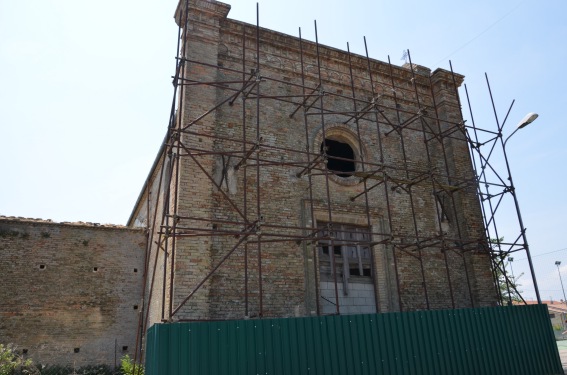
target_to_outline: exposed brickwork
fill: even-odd
[[[4,279],[0,293],[0,343],[16,343],[38,362],[75,365],[107,363],[113,366],[115,358],[134,351],[138,314],[143,311],[149,327],[175,313],[174,319],[223,319],[303,316],[335,313],[338,302],[342,314],[490,306],[496,301],[479,202],[467,143],[462,132],[460,106],[456,92],[464,76],[409,64],[399,67],[307,41],[226,18],[231,7],[218,1],[191,0],[185,41],[182,88],[178,90],[179,107],[174,122],[127,225],[138,229],[82,223],[55,223],[39,220],[0,217],[0,273]],[[364,275],[345,292],[339,276],[337,302],[334,282],[322,278],[317,228],[324,225],[351,226],[371,231],[368,247],[373,251],[365,263],[373,275]],[[325,139],[350,145],[355,155],[355,170],[351,176],[340,176],[327,169],[320,155]],[[186,12],[180,1],[175,20],[183,25]],[[247,85],[232,103],[227,100],[243,86]]]
[[[216,1],[190,1],[188,36],[186,40],[184,78],[194,82],[220,82],[215,85],[189,85],[180,90],[179,124],[182,131],[170,138],[172,163],[178,166],[170,183],[168,233],[179,237],[161,241],[168,244],[165,301],[173,311],[190,295],[190,301],[176,313],[175,319],[220,319],[265,316],[302,316],[315,313],[320,277],[316,252],[310,241],[292,240],[323,221],[369,227],[373,233],[374,296],[380,311],[451,308],[493,305],[496,301],[481,215],[467,143],[460,127],[462,119],[456,90],[465,77],[439,69],[435,71],[413,64],[400,67],[319,45],[269,30],[259,29],[260,53],[256,56],[256,27],[226,18],[229,7]],[[347,143],[355,150],[356,176],[344,178],[325,171],[323,163],[298,177],[308,160],[314,160],[325,138]],[[372,111],[353,122],[351,112],[360,111],[373,96],[379,112]],[[163,278],[162,251],[155,247],[151,256],[156,265],[156,281]],[[241,87],[236,81],[254,82],[230,105],[226,100]],[[292,116],[306,93],[313,107],[305,117],[303,107]],[[180,4],[176,20],[182,25],[186,12]],[[318,107],[335,113],[316,117]],[[365,172],[382,168],[365,182]],[[355,196],[376,183],[377,187],[353,200]],[[154,242],[158,241],[159,224],[153,227]],[[439,201],[443,204],[444,217],[439,218]],[[155,298],[161,298],[162,291],[154,288]],[[152,200],[161,200],[152,189]],[[154,308],[162,314],[160,302]],[[274,96],[291,98],[275,101]],[[370,65],[373,85],[367,72]],[[200,282],[210,276],[195,293]],[[246,225],[257,221],[256,228]],[[258,94],[268,98],[255,99]]]
[[[144,266],[145,235],[143,231],[117,226],[102,226],[89,223],[56,223],[40,220],[0,217],[0,273],[2,280],[0,291],[0,342],[18,345],[19,350],[28,349],[26,355],[34,359],[36,363],[71,365],[102,364],[115,365],[115,357],[134,353]]]

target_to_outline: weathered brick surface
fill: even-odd
[[[0,291],[0,343],[17,345],[19,351],[27,349],[26,355],[34,359],[36,363],[71,365],[102,364],[115,365],[115,359],[125,354],[133,354],[136,342],[136,334],[144,268],[145,236],[143,230],[81,223],[55,223],[46,221],[0,217],[0,273],[2,280]]]
[[[179,106],[175,119],[176,129],[163,147],[128,224],[139,229],[8,218],[0,218],[0,273],[4,279],[0,291],[0,343],[15,343],[39,362],[76,365],[103,363],[114,365],[115,358],[134,350],[139,312],[143,311],[149,327],[176,312],[173,319],[222,319],[301,316],[334,313],[335,284],[321,278],[318,252],[312,229],[327,223],[368,228],[371,232],[373,281],[350,285],[347,295],[338,284],[341,314],[391,311],[489,306],[496,301],[479,202],[467,143],[462,132],[460,106],[455,90],[465,78],[440,69],[433,71],[417,65],[395,66],[338,50],[265,29],[256,30],[254,26],[226,18],[230,7],[217,1],[191,0],[182,71],[186,84],[178,91]],[[307,164],[320,156],[321,144],[325,138],[347,143],[355,150],[356,176],[340,177],[327,170],[324,163]],[[252,82],[231,105],[226,100],[243,86],[234,82]],[[179,6],[176,21],[184,23],[184,8]],[[367,112],[354,121],[352,113],[366,108]],[[443,202],[444,215],[440,215],[439,199]],[[146,265],[146,285],[142,281]]]
[[[456,90],[464,78],[441,69],[435,71],[416,65],[394,66],[324,46],[317,45],[266,29],[259,29],[259,55],[257,55],[256,27],[226,18],[228,7],[220,2],[190,1],[189,30],[186,40],[184,78],[194,82],[219,83],[183,86],[178,114],[183,132],[171,139],[172,153],[178,167],[170,186],[168,233],[176,233],[175,252],[168,252],[165,304],[172,294],[173,310],[189,295],[191,300],[175,314],[178,319],[220,319],[262,316],[304,316],[315,312],[319,289],[318,260],[310,242],[292,239],[308,234],[309,228],[329,222],[372,228],[375,297],[379,311],[389,311],[484,306],[496,303],[481,215],[467,143],[459,125],[462,120]],[[305,166],[318,155],[324,137],[347,142],[355,149],[357,176],[341,178],[325,170],[324,164],[315,165],[310,174],[297,175]],[[230,105],[223,102],[243,86],[229,82],[250,80],[256,86],[250,86]],[[379,111],[371,111],[354,122],[352,112],[366,106],[373,97]],[[229,257],[194,294],[194,289],[228,253]],[[292,116],[306,94],[315,94],[308,98],[308,115],[301,108]],[[443,199],[445,218],[441,218],[435,193]],[[259,226],[247,237],[247,223],[258,221]],[[379,169],[375,177],[362,182],[363,173]],[[350,199],[376,183],[377,187],[354,200]],[[181,6],[176,18],[181,23],[184,12]],[[335,112],[321,117],[319,110]]]

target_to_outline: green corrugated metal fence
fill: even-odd
[[[150,328],[147,335],[146,375],[244,374],[248,375],[297,374],[437,374],[563,374],[546,305],[522,306],[341,316],[233,321],[157,324]]]

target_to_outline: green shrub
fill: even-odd
[[[120,373],[126,375],[144,375],[144,369],[142,365],[141,364],[137,364],[128,356],[130,355],[126,355],[121,358],[121,360]]]
[[[119,374],[112,370],[110,366],[104,365],[96,365],[84,366],[77,369],[68,366],[52,365],[50,366],[42,366],[37,374],[46,375],[107,375],[114,375]]]
[[[39,374],[38,370],[34,367],[31,359],[26,360],[20,356],[15,352],[15,348],[11,345],[6,345],[0,344],[0,375],[28,374]]]
[[[121,364],[118,369],[114,369],[106,365],[93,365],[83,366],[77,369],[69,366],[53,365],[46,366],[44,365],[34,365],[31,359],[24,359],[16,353],[14,346],[0,344],[0,375],[144,375],[144,369],[142,365],[136,363],[127,355],[121,358]]]

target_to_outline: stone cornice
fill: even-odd
[[[384,62],[369,58],[375,89],[375,96],[388,100],[394,101],[390,72],[394,79],[398,102],[407,105],[415,104],[415,94],[414,81],[418,86],[418,90],[422,99],[427,99],[421,104],[431,105],[431,94],[430,69],[413,63],[415,80],[409,65],[401,67]],[[300,74],[300,39],[296,37],[260,27],[260,50],[261,60],[268,61],[269,69],[280,69],[283,75]],[[323,45],[319,45],[319,52],[322,62],[321,71],[324,80],[350,91],[349,52]],[[235,60],[241,60],[242,36],[244,31],[246,38],[246,48],[250,54],[255,49],[256,33],[256,26],[244,22],[227,19],[221,22],[222,43],[226,43],[227,51],[231,51],[231,58]],[[370,79],[368,73],[368,62],[366,56],[350,53],[356,90],[366,90],[367,98],[370,98]],[[304,59],[305,78],[317,81],[317,44],[311,41],[301,40]]]
[[[464,76],[460,74],[456,73],[452,73],[452,72],[441,68],[437,68],[431,75],[432,82],[434,85],[442,81],[448,82],[453,84],[453,76],[457,87],[461,86],[464,80]]]
[[[185,12],[185,6],[188,1],[189,5],[189,12],[195,12],[205,14],[210,17],[218,19],[222,19],[226,18],[230,10],[231,6],[228,4],[213,0],[179,0],[174,16],[176,22],[179,26],[183,27],[185,19],[184,20]]]
[[[86,228],[98,229],[125,230],[137,231],[143,232],[144,228],[135,228],[112,224],[103,224],[88,222],[56,222],[49,219],[29,218],[9,216],[0,216],[0,224],[8,223],[7,224],[14,223],[12,224],[42,225],[65,226],[79,227]]]

